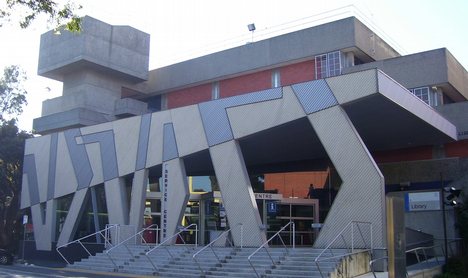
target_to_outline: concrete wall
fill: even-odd
[[[223,79],[232,75],[237,75],[259,70],[277,67],[305,60],[313,59],[315,55],[343,49],[358,49],[369,59],[374,59],[378,60],[398,56],[400,55],[355,18],[348,18],[290,33],[269,39],[248,44],[190,60],[151,71],[147,82],[141,88],[148,93],[160,93],[182,87],[195,85],[204,82]],[[369,47],[371,35],[377,42],[372,49]],[[364,48],[359,49],[360,45]]]

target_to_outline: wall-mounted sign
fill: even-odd
[[[283,198],[282,194],[263,193],[254,193],[255,195],[255,199],[273,200],[281,200]]]
[[[441,210],[440,203],[440,191],[434,191],[430,192],[421,192],[405,193],[405,207],[406,211],[420,211],[437,210]]]
[[[162,177],[162,190],[161,211],[161,228],[162,236],[161,240],[164,240],[167,236],[167,228],[168,224],[167,222],[168,218],[167,211],[168,189],[169,180],[168,169],[168,164],[164,162],[162,169],[163,174]]]

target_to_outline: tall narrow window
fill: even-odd
[[[276,88],[281,86],[280,73],[279,69],[274,69],[276,70],[272,70],[272,88]]]
[[[341,74],[342,65],[341,64],[341,51],[336,51],[325,54],[315,56],[315,61],[316,79],[319,79],[339,75]]]
[[[219,82],[213,82],[212,85],[212,97],[213,101],[215,99],[219,99],[220,97],[220,89]]]
[[[161,96],[161,110],[167,110],[168,108],[167,94],[165,94]]]

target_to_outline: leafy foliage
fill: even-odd
[[[25,139],[32,137],[32,134],[23,131],[19,131],[15,119],[8,121],[4,121],[0,126],[0,248],[13,249],[16,244],[14,237],[18,235],[17,229],[18,225],[17,221],[19,210],[19,194],[21,189],[22,167],[24,148],[24,143]]]
[[[73,32],[79,32],[81,29],[81,18],[75,14],[75,10],[81,9],[81,5],[76,6],[73,2],[69,2],[64,5],[59,5],[57,1],[47,0],[6,0],[6,7],[4,10],[0,10],[0,19],[7,20],[12,16],[12,13],[18,9],[22,9],[26,10],[26,15],[20,20],[19,24],[21,28],[27,28],[39,15],[44,14],[49,18],[49,21],[54,23],[57,28],[61,28]],[[1,28],[1,21],[0,26]]]
[[[22,113],[22,107],[26,102],[26,93],[22,84],[26,79],[25,75],[18,66],[9,66],[4,69],[4,73],[0,80],[0,185],[0,248],[14,249],[17,241],[13,238],[18,235],[18,226],[16,220],[18,215],[19,203],[19,193],[21,189],[22,168],[24,149],[24,140],[32,136],[32,134],[19,130],[16,124],[16,116]]]
[[[12,116],[14,120],[17,116],[23,112],[22,106],[27,104],[26,97],[27,91],[23,87],[23,83],[26,79],[25,73],[18,66],[14,65],[12,66],[5,67],[3,77],[0,78],[0,123],[7,121],[7,118]]]

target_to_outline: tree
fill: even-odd
[[[19,215],[19,200],[21,188],[22,170],[22,166],[24,150],[24,141],[33,135],[24,131],[19,131],[16,122],[13,118],[12,120],[2,122],[0,126],[0,248],[13,249],[17,246],[18,234],[17,228],[18,226],[17,220]]]
[[[18,227],[16,220],[19,212],[19,194],[21,190],[22,167],[25,139],[32,137],[32,134],[19,130],[16,124],[16,117],[22,113],[22,106],[26,104],[26,95],[27,93],[22,84],[26,79],[22,70],[17,66],[9,66],[4,69],[3,77],[0,78],[0,183],[0,248],[14,249],[17,245],[15,238],[18,234],[16,227]]]
[[[5,7],[0,9],[0,28],[2,25],[2,21],[9,21],[13,14],[17,13],[17,11],[24,11],[26,15],[22,15],[19,24],[21,28],[27,28],[38,16],[42,14],[48,17],[49,22],[53,22],[56,28],[63,28],[72,32],[79,32],[81,29],[81,18],[76,15],[74,11],[83,7],[80,5],[76,5],[72,2],[68,2],[61,6],[57,1],[47,0],[6,0],[6,4]]]
[[[8,117],[12,117],[16,120],[16,116],[23,112],[22,107],[27,104],[26,97],[27,92],[23,86],[23,82],[26,81],[26,76],[24,72],[16,65],[5,67],[3,77],[0,78],[0,124],[6,122]]]

